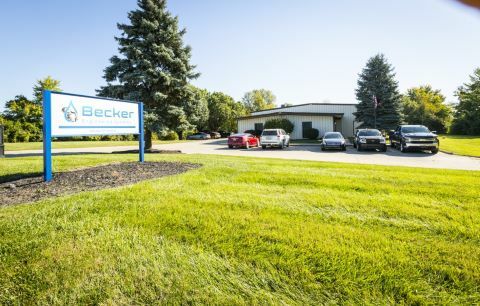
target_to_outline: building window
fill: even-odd
[[[255,123],[254,126],[254,130],[259,131],[263,131],[263,123]]]
[[[309,129],[312,129],[312,122],[302,122],[302,138],[307,138],[306,135],[305,131]]]

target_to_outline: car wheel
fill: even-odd
[[[266,145],[262,145],[262,149],[265,150],[266,149]]]
[[[406,146],[405,148],[403,141],[400,145],[400,150],[402,153],[406,153],[407,151]]]
[[[439,151],[439,149],[433,149],[435,150],[431,150],[432,155],[433,154],[437,154]]]

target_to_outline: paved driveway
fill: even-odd
[[[440,168],[470,170],[480,170],[480,158],[465,157],[441,153],[434,155],[425,152],[403,153],[389,148],[386,153],[373,151],[357,152],[353,147],[348,147],[346,152],[338,151],[329,151],[323,152],[318,145],[313,145],[291,146],[283,150],[277,149],[272,149],[262,150],[261,148],[241,149],[228,149],[225,139],[220,140],[192,141],[169,144],[155,145],[154,148],[176,150],[180,150],[184,153],[191,154],[212,154],[273,158],[337,162],[405,166],[431,168]],[[53,152],[57,154],[94,153],[105,153],[136,148],[137,147],[124,147],[85,148],[77,149],[54,149]],[[28,151],[7,152],[7,156],[21,156],[27,154],[41,154],[40,150]]]
[[[471,170],[480,170],[480,158],[474,158],[447,154],[439,152],[435,155],[429,153],[423,152],[401,153],[400,151],[389,148],[386,153],[373,151],[365,151],[359,152],[352,147],[347,147],[347,152],[337,151],[322,151],[319,145],[299,145],[291,146],[282,150],[273,148],[264,150],[260,148],[242,149],[227,149],[226,140],[195,141],[184,143],[161,145],[162,149],[177,149],[185,153],[217,154],[226,155],[259,157],[323,161],[370,164],[407,166],[431,168],[441,168]]]

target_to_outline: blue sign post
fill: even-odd
[[[52,180],[52,164],[51,143],[52,137],[90,136],[97,135],[126,135],[131,134],[138,135],[139,143],[139,161],[144,163],[144,130],[143,103],[105,98],[80,95],[56,92],[45,90],[43,93],[43,144],[44,180],[48,182]]]
[[[44,177],[44,181],[51,181],[53,176],[52,171],[52,166],[51,143],[51,95],[51,91],[44,91],[43,94],[43,153]]]
[[[140,162],[144,162],[144,149],[145,145],[144,138],[144,127],[143,108],[143,103],[139,103],[138,105],[139,111],[138,110],[139,116],[139,160]]]

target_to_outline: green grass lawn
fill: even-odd
[[[439,135],[440,143],[440,147],[441,151],[463,155],[475,156],[480,157],[480,136],[471,136],[449,135]]]
[[[151,180],[125,187],[61,197],[30,204],[0,208],[0,304],[171,304],[363,304],[474,304],[480,302],[480,172],[393,167],[203,155],[147,155],[148,160],[182,161],[200,163],[203,167],[180,175]],[[137,155],[54,156],[54,170],[61,171],[117,161],[134,161]],[[41,172],[41,159],[36,157],[0,160],[0,176]]]
[[[133,146],[138,145],[138,141],[56,141],[52,143],[52,148],[56,149],[67,148],[79,148],[102,147],[128,146]],[[35,150],[40,150],[44,147],[42,142],[29,142],[27,143],[5,143],[5,151]],[[181,140],[169,141],[164,141],[158,140],[152,142],[155,144],[165,144],[177,142],[181,142]]]

